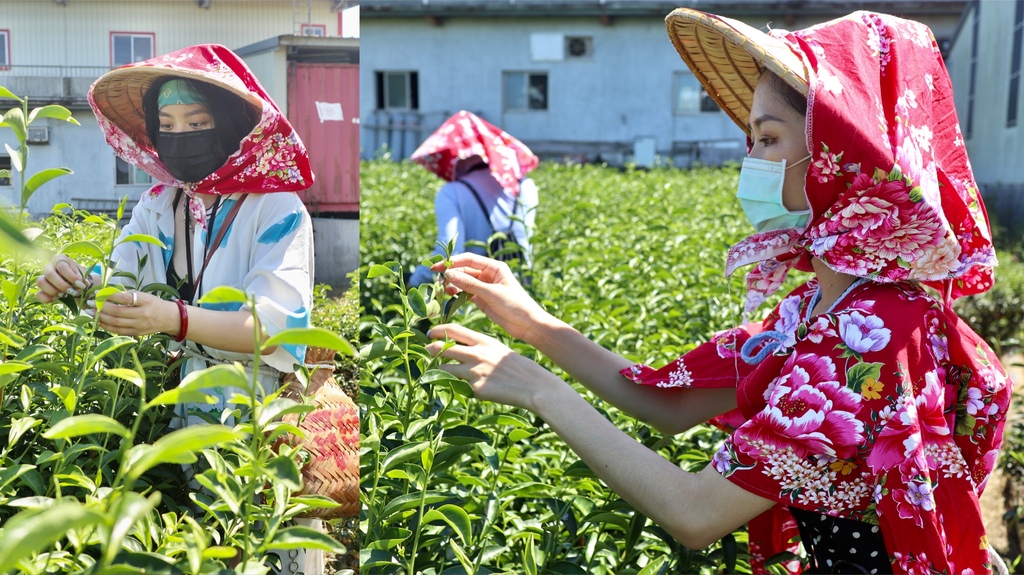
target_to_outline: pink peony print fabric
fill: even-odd
[[[923,24],[882,14],[856,12],[848,16],[797,32],[772,31],[803,59],[810,74],[807,125],[808,148],[813,155],[804,188],[813,213],[808,228],[756,233],[732,247],[727,258],[727,275],[744,265],[758,263],[747,277],[748,290],[745,311],[750,314],[781,286],[790,268],[810,271],[810,257],[818,258],[835,271],[883,282],[922,281],[953,298],[982,292],[991,287],[996,260],[986,212],[974,179],[957,119],[949,77],[931,31]]]
[[[190,47],[123,67],[166,70],[167,75],[179,75],[184,71],[190,79],[197,75],[207,78],[211,84],[234,87],[237,91],[250,93],[252,100],[258,102],[262,110],[261,117],[254,129],[241,141],[239,150],[229,157],[224,165],[198,183],[188,184],[174,180],[149,143],[136,141],[100,111],[91,89],[89,99],[106,140],[118,156],[149,174],[159,183],[146,193],[155,197],[168,189],[183,188],[190,198],[189,206],[199,228],[206,229],[205,210],[195,194],[231,195],[237,193],[266,193],[304,190],[313,184],[314,178],[304,144],[286,118],[241,58],[222,45],[209,44]]]
[[[454,181],[456,177],[455,169],[458,161],[478,156],[485,160],[491,173],[504,189],[514,197],[519,194],[519,183],[527,173],[537,167],[539,160],[526,145],[507,133],[472,113],[462,110],[450,117],[413,152],[410,158],[446,181]]]
[[[759,327],[747,326],[723,333],[658,371],[636,365],[621,373],[640,385],[671,386],[671,375],[685,366],[692,386],[721,387],[739,371],[738,409],[714,421],[731,434],[713,458],[715,468],[734,483],[781,504],[880,525],[895,573],[989,573],[987,542],[977,502],[994,465],[1013,386],[992,350],[949,309],[915,282],[865,283],[855,288],[828,313],[807,318],[818,285],[813,279],[787,296]],[[797,534],[778,508],[749,525],[756,572],[766,572],[756,562],[791,547],[778,533]],[[756,366],[734,361],[735,350],[759,330],[782,333],[783,343]]]

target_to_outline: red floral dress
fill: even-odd
[[[750,523],[750,546],[756,573],[763,572],[763,562],[775,552],[794,548],[787,540],[797,533],[788,506],[879,525],[894,573],[988,573],[989,559],[978,499],[993,468],[1012,386],[993,351],[951,311],[916,284],[866,282],[853,288],[826,313],[807,318],[818,285],[813,279],[788,295],[760,326],[752,324],[726,331],[660,370],[635,365],[622,374],[640,384],[664,387],[722,387],[737,384],[738,409],[714,420],[731,434],[712,459],[716,470],[738,486],[781,504]],[[744,351],[765,356],[755,365],[748,365],[737,351],[746,344]]]

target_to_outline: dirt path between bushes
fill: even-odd
[[[1008,564],[1016,558],[1008,556],[1008,536],[1003,517],[1006,511],[1006,502],[1004,496],[1004,490],[1007,478],[1000,468],[996,467],[990,479],[980,500],[982,515],[989,541],[993,548],[1002,555]],[[1011,406],[1019,405],[1020,398],[1024,396],[1024,366],[1024,356],[1015,355],[1003,358],[1003,364],[1015,385],[1014,395],[1019,399],[1012,401],[1005,429],[1009,429],[1014,422],[1018,421],[1022,414]]]

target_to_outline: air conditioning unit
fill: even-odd
[[[48,126],[44,126],[40,127],[28,127],[27,138],[27,142],[31,144],[48,144],[50,139]]]

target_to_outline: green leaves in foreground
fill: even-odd
[[[97,511],[77,503],[58,503],[50,507],[40,510],[33,509],[20,512],[5,523],[0,531],[0,573],[7,573],[16,568],[18,561],[46,549],[63,538],[67,532],[97,525],[104,520],[104,516]]]

